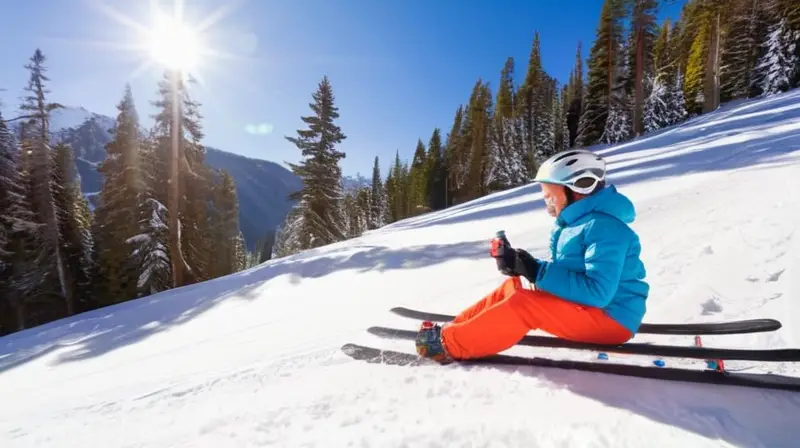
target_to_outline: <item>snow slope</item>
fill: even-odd
[[[363,331],[369,325],[391,325],[414,329],[419,323],[392,316],[387,309],[399,305],[452,313],[470,304],[504,280],[488,256],[488,242],[496,229],[505,229],[512,244],[545,258],[551,219],[543,210],[539,186],[531,185],[485,197],[447,210],[402,221],[355,239],[271,262],[237,274],[64,320],[0,339],[0,446],[116,447],[393,446],[610,446],[617,447],[796,446],[800,431],[800,393],[667,382],[543,368],[391,367],[356,362],[339,352],[341,344],[352,341],[413,352],[410,342],[379,340]],[[641,235],[652,291],[646,322],[702,322],[753,317],[780,318],[785,327],[774,333],[704,338],[706,345],[737,347],[800,347],[799,264],[800,184],[800,90],[765,100],[730,104],[718,111],[627,144],[600,150],[611,161],[611,179],[634,200],[640,215],[633,226]],[[800,376],[800,365],[728,362],[728,366]],[[593,353],[515,347],[508,352],[592,360]],[[691,338],[643,335],[635,340],[691,345]],[[649,358],[611,355],[616,362],[649,363]],[[701,368],[700,363],[669,359],[667,364]]]

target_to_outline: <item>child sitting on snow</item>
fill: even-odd
[[[587,150],[570,150],[555,155],[543,163],[534,180],[541,183],[547,210],[556,220],[550,239],[551,262],[537,259],[524,250],[507,247],[492,247],[492,256],[496,258],[500,271],[510,277],[496,289],[441,327],[428,322],[423,323],[416,341],[417,354],[443,363],[453,359],[477,358],[495,354],[514,346],[531,330],[539,329],[558,337],[581,342],[612,344],[623,344],[635,335],[643,319],[650,286],[644,281],[646,270],[640,258],[641,248],[638,236],[628,225],[636,218],[633,203],[612,185],[605,186],[606,164],[602,158]],[[534,290],[524,288],[520,276],[534,284]]]

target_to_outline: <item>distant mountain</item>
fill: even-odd
[[[287,196],[302,187],[302,180],[286,168],[274,162],[249,158],[206,146],[206,163],[213,168],[227,170],[236,182],[239,201],[239,212],[240,226],[248,248],[252,250],[257,240],[282,223],[294,203],[288,200]],[[98,164],[103,161],[106,155],[104,147],[112,138],[110,131],[115,126],[115,119],[110,117],[90,112],[82,108],[66,108],[54,110],[51,116],[51,132],[55,143],[62,142],[71,145],[81,182],[81,189],[85,196],[95,205],[103,182],[102,176],[97,170]]]
[[[224,169],[229,172],[236,182],[240,213],[240,228],[245,238],[248,248],[252,250],[257,240],[269,230],[274,229],[283,222],[294,203],[286,198],[290,193],[302,189],[302,180],[286,168],[273,162],[249,158],[206,146],[206,161],[208,165],[218,169]]]
[[[358,174],[355,176],[343,176],[342,184],[345,191],[349,191],[357,189],[364,187],[371,187],[372,183],[371,179],[368,179]]]

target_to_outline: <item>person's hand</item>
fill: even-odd
[[[508,249],[501,256],[495,257],[497,261],[498,270],[505,275],[512,276],[523,276],[534,284],[539,268],[539,264],[538,260],[523,249]]]

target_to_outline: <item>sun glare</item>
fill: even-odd
[[[162,14],[157,20],[152,29],[149,45],[150,54],[154,61],[171,69],[189,72],[197,68],[202,45],[196,33],[188,26],[180,21]]]

